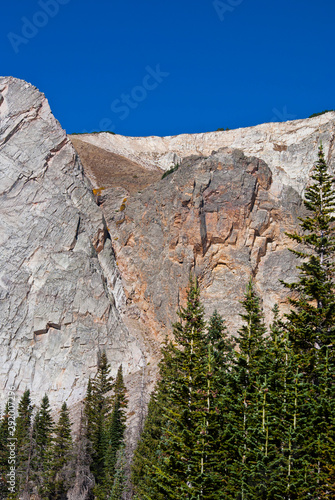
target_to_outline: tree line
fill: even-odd
[[[191,500],[247,500],[262,499],[267,500],[324,499],[335,498],[335,362],[334,225],[335,195],[321,145],[318,160],[312,172],[310,185],[305,194],[306,217],[301,219],[301,231],[287,235],[298,244],[292,250],[300,260],[298,281],[284,284],[288,289],[291,312],[280,318],[278,306],[274,306],[272,325],[266,329],[260,300],[251,279],[248,285],[243,302],[242,326],[236,339],[230,336],[220,315],[215,311],[206,325],[197,280],[191,280],[186,306],[179,311],[179,321],[173,326],[173,339],[163,346],[159,380],[150,402],[146,422],[134,457],[132,475],[136,500],[186,499]]]
[[[7,402],[0,422],[0,498],[9,499],[30,499],[33,494],[35,499],[58,500],[69,499],[73,500],[96,499],[120,500],[125,486],[125,462],[124,439],[127,405],[126,388],[124,384],[121,365],[114,382],[110,374],[110,367],[106,354],[102,353],[99,362],[96,376],[89,380],[78,432],[75,441],[72,436],[72,425],[66,402],[62,405],[57,423],[54,422],[48,396],[44,396],[38,408],[33,407],[29,390],[25,391],[18,404],[13,438],[9,421],[10,408]],[[15,473],[10,475],[11,463]]]

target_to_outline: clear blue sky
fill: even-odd
[[[312,113],[335,108],[334,89],[335,74],[334,55],[334,38],[335,2],[327,0],[208,0],[11,0],[2,3],[0,19],[0,49],[1,75],[19,77],[32,83],[46,94],[54,114],[68,133],[108,129],[124,135],[169,135],[210,131],[222,127],[237,128],[266,122],[308,117]]]

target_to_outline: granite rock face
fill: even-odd
[[[125,301],[120,275],[116,267],[112,245],[103,214],[95,202],[90,182],[86,179],[79,159],[65,133],[52,115],[47,100],[37,89],[22,81],[11,78],[0,78],[0,325],[0,378],[2,406],[9,386],[15,385],[19,397],[26,388],[31,388],[34,402],[38,404],[44,393],[48,393],[52,404],[58,406],[65,399],[71,407],[84,397],[88,376],[95,373],[99,352],[106,351],[111,363],[114,376],[121,362],[128,378],[137,373],[142,374],[144,357],[140,342],[130,334],[121,317]]]
[[[207,315],[216,309],[224,316],[231,333],[235,333],[240,324],[241,301],[248,279],[253,276],[258,290],[264,299],[263,304],[267,320],[271,319],[270,311],[276,301],[285,308],[286,292],[280,283],[279,278],[292,279],[296,273],[294,256],[287,250],[288,238],[284,233],[297,227],[297,217],[303,213],[301,198],[297,192],[289,187],[284,187],[279,198],[272,191],[272,173],[265,162],[254,157],[246,157],[242,151],[225,148],[205,159],[200,157],[191,157],[184,160],[178,170],[136,195],[130,196],[122,189],[109,189],[102,205],[110,231],[127,299],[127,312],[140,319],[150,330],[150,335],[161,339],[171,331],[171,323],[177,319],[175,312],[184,301],[190,272],[195,272],[199,280],[202,298]]]

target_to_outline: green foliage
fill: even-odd
[[[126,427],[126,413],[128,401],[126,395],[126,388],[124,384],[122,370],[122,364],[119,368],[114,386],[114,402],[112,412],[107,421],[106,430],[107,442],[107,446],[105,454],[105,470],[104,487],[106,492],[109,493],[112,489],[114,482],[117,469],[118,452],[124,444],[124,434]],[[119,470],[119,480],[121,481],[122,474]]]
[[[108,395],[111,391],[113,387],[112,378],[110,375],[110,366],[108,362],[106,354],[102,353],[98,366],[98,371],[94,380],[89,380],[86,397],[85,406],[85,414],[87,418],[86,428],[87,430],[87,438],[90,444],[91,466],[91,470],[97,484],[103,483],[105,472],[105,456],[107,445],[107,439],[105,425],[108,415],[112,408],[112,404],[111,397]]]
[[[16,421],[16,428],[15,432],[16,442],[16,467],[17,465],[16,476],[17,484],[16,491],[27,490],[30,477],[30,473],[32,450],[32,443],[31,426],[33,407],[30,396],[30,391],[26,390],[20,400],[18,407],[18,415]]]
[[[335,110],[324,110],[324,111],[312,114],[312,115],[308,117],[311,118],[319,116],[332,111],[335,111]]]
[[[162,434],[162,430],[165,420],[162,410],[164,395],[162,384],[158,383],[156,390],[152,395],[148,407],[148,412],[142,433],[135,452],[132,467],[132,483],[134,487],[136,498],[140,499],[144,499],[146,495],[158,500],[162,500],[163,496],[156,491],[156,486],[151,473],[152,468],[152,464],[159,464],[161,460],[161,455],[158,448]]]
[[[40,491],[43,487],[43,479],[49,466],[47,458],[47,453],[52,441],[52,434],[54,427],[54,423],[51,414],[51,410],[48,397],[46,394],[42,400],[40,408],[38,409],[34,419],[32,434],[33,441],[32,452],[32,478]]]
[[[172,167],[168,170],[164,172],[161,178],[162,179],[163,179],[174,172],[178,170],[179,166],[179,164],[177,164],[173,167]]]
[[[231,461],[229,468],[230,472],[229,476],[234,482],[244,498],[264,498],[265,483],[259,480],[264,474],[266,468],[264,462],[266,451],[266,434],[264,430],[263,413],[265,409],[264,397],[267,389],[266,372],[264,364],[265,346],[265,335],[266,331],[259,299],[255,292],[253,284],[250,279],[242,304],[245,311],[241,314],[243,322],[237,342],[239,346],[239,351],[236,355],[230,376],[231,389],[228,394],[228,402],[231,412],[230,416],[234,421],[231,432],[234,444],[233,449],[228,450],[228,454]],[[229,489],[233,486],[231,481]]]
[[[117,459],[116,463],[114,479],[110,495],[109,494],[108,500],[122,500],[122,495],[125,489],[126,481],[126,459],[124,447],[122,445],[117,453]]]
[[[333,345],[321,345],[311,378],[287,326],[279,317],[278,306],[274,307],[274,320],[268,335],[265,327],[260,301],[250,280],[243,302],[242,325],[239,331],[238,350],[234,350],[232,341],[228,337],[222,318],[214,311],[206,331],[197,285],[193,283],[190,288],[187,307],[180,311],[180,322],[174,325],[175,343],[166,342],[160,367],[160,379],[150,402],[147,420],[135,455],[132,473],[136,500],[199,499],[290,500],[312,498],[332,498],[335,490],[335,365],[335,353]]]
[[[308,215],[301,219],[302,234],[294,233],[287,236],[304,247],[291,250],[303,262],[297,267],[300,271],[299,281],[285,285],[295,293],[290,299],[293,309],[287,316],[288,321],[287,325],[296,350],[309,355],[307,361],[311,372],[315,365],[319,347],[335,342],[335,301],[333,280],[335,269],[334,257],[335,251],[334,225],[335,195],[332,184],[332,177],[328,174],[322,146],[319,147],[319,158],[311,174],[312,183],[307,189],[305,195],[305,205],[308,211]]]
[[[8,491],[7,476],[8,471],[9,473],[9,462],[8,464],[9,456],[9,431],[8,425],[9,409],[9,404],[7,403],[3,414],[0,423],[0,498],[5,497],[5,495]]]
[[[305,205],[309,214],[301,220],[302,234],[294,233],[288,236],[301,246],[291,251],[303,262],[298,266],[300,273],[298,282],[286,285],[295,295],[289,299],[293,307],[287,317],[285,327],[289,335],[295,353],[297,354],[300,372],[300,387],[305,387],[305,395],[302,414],[304,419],[300,426],[303,455],[308,468],[305,476],[304,483],[300,483],[301,498],[314,493],[317,498],[328,498],[334,490],[334,392],[335,385],[333,364],[335,356],[335,327],[334,260],[335,248],[334,225],[335,195],[332,178],[328,173],[322,146],[320,145],[317,162],[312,171],[311,178],[312,182],[305,192]]]
[[[45,451],[50,442],[54,424],[51,414],[51,410],[48,397],[49,396],[45,395],[42,400],[41,405],[37,412],[35,416],[33,427],[33,437],[37,453],[43,461]]]
[[[43,485],[42,489],[44,497],[51,500],[62,500],[72,484],[74,472],[73,469],[73,446],[71,432],[71,424],[69,414],[65,401],[61,408],[60,414],[58,422],[55,426],[54,431],[55,436],[52,441],[49,441],[49,445],[46,450],[45,457],[45,468]]]
[[[94,494],[97,500],[106,499],[111,493],[115,479],[115,475],[119,473],[119,479],[120,483],[118,487],[121,488],[121,473],[118,469],[118,451],[124,446],[124,434],[126,427],[126,414],[128,401],[126,394],[126,388],[123,381],[122,366],[119,367],[116,379],[114,384],[110,372],[110,366],[105,353],[103,353],[99,362],[97,375],[93,380],[89,380],[87,391],[85,404],[86,426],[86,437],[88,441],[87,452],[90,458],[90,469],[94,476],[95,480]],[[114,397],[112,398],[110,394],[114,389]]]

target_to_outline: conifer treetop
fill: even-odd
[[[334,230],[335,216],[335,192],[325,159],[322,145],[319,146],[318,159],[312,171],[311,176],[312,184],[306,189],[304,203],[309,215],[300,219],[302,232],[287,233],[290,238],[301,245],[296,249],[289,249],[303,262],[297,267],[300,271],[299,281],[292,283],[283,282],[286,287],[296,292],[298,296],[290,296],[289,301],[293,307],[290,313],[285,316],[288,320],[287,327],[291,333],[291,338],[299,349],[313,351],[315,345],[319,347],[334,340],[335,308],[334,282],[335,264],[335,234]]]

